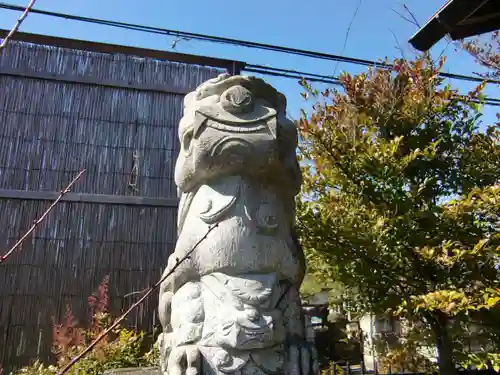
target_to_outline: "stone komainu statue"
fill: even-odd
[[[196,248],[192,254],[161,285],[159,311],[163,332],[158,339],[163,373],[168,375],[237,374],[309,375],[317,372],[316,357],[313,344],[308,339],[298,291],[304,275],[304,257],[293,231],[296,194],[300,191],[301,177],[296,155],[297,131],[294,123],[286,118],[286,98],[261,79],[224,74],[201,85],[184,99],[184,115],[179,124],[180,151],[175,170],[175,180],[181,195],[178,217],[178,239],[174,253],[170,256],[165,274],[203,238],[212,225],[217,225]]]

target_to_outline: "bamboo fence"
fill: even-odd
[[[176,240],[177,197],[173,176],[174,163],[178,152],[177,127],[182,111],[184,94],[202,82],[221,73],[223,69],[115,53],[103,53],[13,41],[0,55],[0,245],[6,250],[17,241],[79,170],[86,168],[85,175],[18,251],[0,266],[0,360],[4,367],[21,366],[36,358],[50,362],[53,322],[61,321],[67,303],[78,320],[84,324],[89,318],[88,298],[108,274],[111,311],[117,314],[141,296],[124,297],[131,292],[144,289],[157,281]],[[153,298],[142,305],[128,321],[129,325],[149,332],[154,324],[157,300]]]

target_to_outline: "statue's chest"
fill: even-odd
[[[180,253],[192,248],[194,242],[204,235],[210,226],[218,225],[196,250],[192,258],[199,274],[203,275],[230,269],[236,274],[249,271],[276,272],[288,279],[294,279],[300,274],[296,257],[296,250],[290,234],[290,217],[286,213],[285,204],[275,192],[236,176],[225,179],[217,184],[205,185],[201,187],[191,201],[177,242],[176,251]]]
[[[236,224],[243,230],[249,230],[254,231],[258,234],[265,234],[270,235],[277,234],[282,229],[288,228],[288,219],[286,215],[284,203],[277,194],[261,185],[246,181],[238,176],[224,178],[225,179],[215,184],[201,186],[193,199],[188,210],[184,226],[197,224],[202,226],[217,224],[221,226]]]

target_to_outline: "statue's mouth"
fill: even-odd
[[[210,155],[213,157],[223,155],[234,154],[238,159],[245,155],[251,154],[253,147],[251,143],[241,138],[233,137],[228,136],[221,139],[214,144],[211,150]]]
[[[229,124],[219,122],[214,120],[208,119],[205,126],[216,129],[220,131],[224,131],[234,133],[253,133],[261,131],[268,127],[266,123],[260,122],[256,122],[244,124],[235,124],[227,123]]]

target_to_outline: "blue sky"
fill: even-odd
[[[227,0],[200,1],[170,0],[83,0],[79,1],[57,0],[37,0],[37,8],[84,16],[100,18],[254,41],[374,60],[386,57],[392,58],[400,56],[397,43],[411,56],[411,51],[407,41],[416,30],[416,26],[402,19],[395,11],[404,12],[401,0],[347,0],[310,0],[306,2],[293,0],[254,0],[241,5]],[[364,71],[366,67],[320,60],[271,52],[196,41],[179,41],[175,49],[180,52],[241,60],[250,63],[329,75],[343,71],[354,73]],[[173,38],[150,34],[64,20],[31,14],[22,25],[21,31],[38,33],[141,47],[170,50]],[[481,69],[466,53],[456,52],[454,46],[442,41],[432,49],[436,57],[446,48],[447,61],[445,71],[468,75]],[[287,96],[291,117],[297,117],[300,109],[310,107],[300,96],[301,89],[294,79],[264,77]],[[408,0],[404,2],[411,10],[422,25],[446,0]],[[11,28],[20,13],[0,9],[0,28]],[[493,122],[499,107],[485,107],[483,117],[485,122]],[[455,80],[450,82],[464,92],[475,84]],[[500,97],[499,87],[490,86],[486,94],[491,97]],[[15,4],[25,6],[29,0],[3,0]],[[351,27],[345,48],[346,33],[352,21]],[[359,5],[358,13],[352,17]]]

